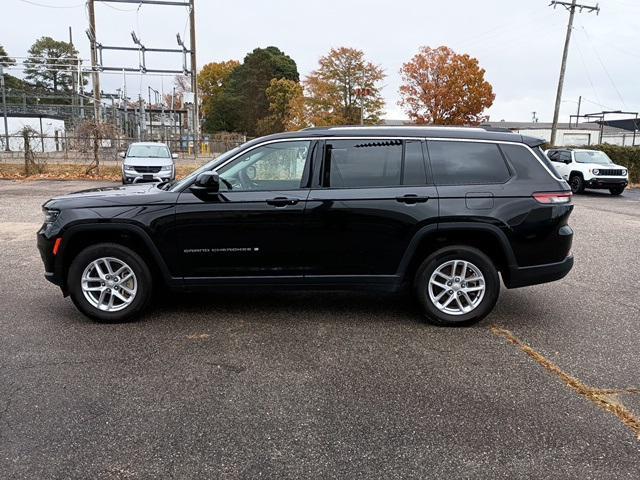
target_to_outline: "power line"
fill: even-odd
[[[598,51],[592,41],[588,33],[585,28],[581,25],[582,30],[595,54],[599,61],[602,67],[610,82],[617,94],[622,104],[625,109],[627,108],[623,98],[613,79],[605,65]]]
[[[18,0],[21,1],[21,2],[35,6],[46,8],[59,9],[71,9],[78,8],[84,6],[84,3],[73,5],[65,6],[67,5],[55,5],[45,4],[33,1],[34,0]]]
[[[579,44],[576,44],[581,61],[585,70],[586,75],[595,97],[599,103],[600,100],[595,87],[586,62],[581,48]]]

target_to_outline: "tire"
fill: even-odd
[[[85,315],[99,322],[114,323],[131,320],[143,312],[151,299],[153,283],[151,272],[144,260],[134,251],[122,245],[111,243],[103,243],[88,247],[81,251],[71,263],[67,279],[69,294],[76,307]],[[97,261],[101,276],[93,262]],[[101,302],[102,308],[94,304]],[[93,289],[87,292],[83,287]],[[126,278],[121,278],[115,275],[122,275]],[[101,291],[105,291],[103,298]]]
[[[610,193],[615,196],[621,195],[624,192],[625,188],[626,187],[617,186],[609,189]]]
[[[569,183],[573,194],[579,194],[583,193],[585,189],[584,182],[583,178],[579,175],[572,175],[570,178]]]
[[[453,327],[468,326],[478,322],[491,312],[498,298],[500,287],[500,281],[497,269],[490,258],[480,250],[466,246],[450,246],[436,251],[423,261],[416,274],[414,284],[416,296],[422,308],[426,321],[435,325]],[[440,271],[451,276],[451,291],[431,284],[432,279],[448,288],[448,281],[435,272]],[[435,305],[437,301],[441,306],[449,301],[450,296],[453,296],[452,304],[443,309]],[[462,269],[465,264],[460,262],[467,262],[465,278],[472,280],[463,282]],[[482,278],[482,282],[472,278]],[[450,310],[459,310],[451,314]],[[484,290],[479,289],[484,283]],[[440,300],[436,298],[442,293]],[[454,298],[457,291],[458,299]],[[450,271],[455,266],[455,272]],[[459,262],[456,267],[455,261]]]

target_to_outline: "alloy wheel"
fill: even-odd
[[[121,260],[113,257],[103,257],[92,261],[84,270],[81,280],[81,287],[85,298],[93,307],[106,312],[118,312],[128,307],[135,299],[138,289],[137,277],[131,267]]]
[[[428,285],[428,294],[431,301],[438,310],[451,315],[461,315],[466,314],[476,309],[484,297],[486,289],[485,279],[480,269],[470,262],[463,260],[450,260],[437,267],[431,276]]]

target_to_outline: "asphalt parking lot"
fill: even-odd
[[[142,322],[104,326],[87,320],[45,280],[34,237],[41,220],[40,204],[53,195],[90,187],[96,182],[0,182],[0,454],[0,478],[399,478],[638,478],[640,474],[640,441],[629,424],[640,412],[640,332],[640,193],[632,190],[617,198],[597,193],[578,196],[571,224],[575,231],[575,269],[558,283],[502,292],[494,313],[472,329],[443,329],[423,324],[409,297],[346,293],[247,293],[170,296],[159,301]],[[608,400],[599,403],[566,384],[567,378],[544,367],[542,357]],[[498,334],[503,328],[536,351],[527,353]],[[627,415],[627,425],[605,405],[618,405]]]

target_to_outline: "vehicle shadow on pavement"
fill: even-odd
[[[163,293],[146,317],[155,321],[172,318],[178,315],[182,321],[192,319],[201,319],[203,315],[212,318],[225,318],[231,316],[241,316],[255,322],[270,322],[279,317],[306,319],[310,317],[354,322],[408,321],[418,323],[423,322],[419,307],[410,294],[390,294],[335,291],[266,291],[258,290],[246,293],[236,291],[208,293]]]

